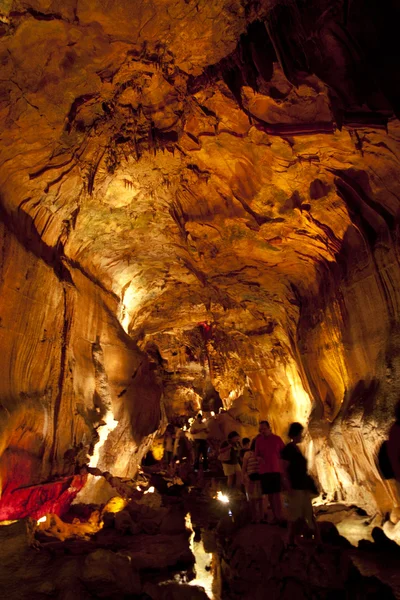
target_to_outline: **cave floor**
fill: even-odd
[[[321,506],[317,514],[317,520],[321,527],[323,522],[330,522],[336,526],[340,539],[337,544],[333,544],[339,552],[340,560],[344,558],[353,564],[362,577],[375,579],[383,584],[382,590],[377,591],[378,596],[374,596],[375,590],[365,590],[365,596],[362,591],[358,598],[393,597],[400,599],[400,551],[393,542],[387,540],[388,547],[382,547],[373,543],[372,530],[381,524],[381,517],[377,515],[371,517],[357,507],[338,504]],[[236,497],[225,509],[226,514],[221,517],[216,530],[223,534],[226,527],[229,559],[232,550],[229,546],[234,541],[235,552],[240,556],[240,562],[245,564],[243,570],[237,566],[237,572],[233,575],[225,560],[226,547],[218,546],[217,558],[220,569],[213,569],[215,577],[219,578],[212,589],[223,589],[222,596],[212,594],[208,596],[213,600],[237,598],[234,593],[225,591],[224,579],[233,578],[242,598],[247,598],[244,591],[248,586],[252,587],[252,580],[257,581],[258,573],[253,571],[254,563],[254,549],[274,562],[273,552],[280,553],[280,560],[285,560],[284,551],[287,540],[287,530],[269,525],[253,525],[248,523],[240,496]],[[199,524],[203,532],[207,532],[207,528],[214,526],[216,514],[221,514],[221,507],[214,508],[216,503],[205,498],[204,489],[202,494],[196,493],[187,504],[193,515],[192,520]],[[313,553],[317,545],[312,541],[305,541],[297,548],[304,554]],[[298,564],[294,564],[293,573],[301,566],[301,559]],[[237,576],[242,576],[243,589],[238,583]],[[235,526],[235,518],[238,528],[229,526],[231,520]],[[215,562],[215,554],[210,554],[211,560]],[[325,551],[321,549],[322,544],[316,553]],[[349,543],[346,548],[345,539]],[[253,590],[248,598],[252,598]],[[357,545],[361,541],[360,549]]]
[[[172,485],[161,473],[153,472],[149,482],[156,487],[156,493],[147,495],[148,500],[158,499],[159,503],[142,508],[141,523],[146,526],[136,533],[119,531],[109,526],[88,539],[70,539],[38,538],[32,548],[22,522],[0,528],[0,588],[9,600],[45,600],[51,598],[58,600],[78,600],[136,598],[143,600],[207,600],[263,600],[267,586],[270,597],[278,600],[311,598],[330,599],[333,592],[338,597],[349,599],[400,598],[400,549],[388,539],[384,546],[372,542],[371,530],[380,523],[378,517],[371,518],[358,508],[337,504],[318,507],[317,516],[323,536],[323,543],[305,540],[294,548],[287,548],[287,530],[270,525],[251,525],[244,496],[239,492],[229,492],[229,503],[225,504],[216,500],[216,494],[223,484],[219,478],[200,478],[187,486]],[[123,583],[130,594],[117,591],[122,579],[119,563],[121,556],[128,557],[138,580]],[[88,562],[100,552],[105,553],[98,565],[89,569]],[[107,586],[103,580],[105,572],[108,578]],[[356,547],[361,539],[361,549]]]

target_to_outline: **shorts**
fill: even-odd
[[[267,473],[261,474],[261,486],[263,495],[269,494],[280,493],[281,491],[281,474],[277,472]]]
[[[305,520],[310,527],[313,528],[313,522],[312,493],[308,490],[292,490],[286,494],[287,505],[288,521],[294,522],[300,519]]]
[[[225,476],[229,476],[233,475],[238,472],[241,473],[241,468],[239,464],[234,464],[222,463],[223,471]]]

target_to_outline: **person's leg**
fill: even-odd
[[[271,507],[273,514],[274,518],[278,521],[282,521],[282,509],[281,494],[279,493],[270,493],[268,496],[270,501]]]
[[[308,501],[310,497],[309,493],[303,490],[292,490],[288,495],[288,510],[290,523],[289,526],[289,543],[294,544],[297,538],[303,537],[310,531],[309,527],[308,518],[312,518],[308,512],[309,508]],[[312,506],[311,508],[311,514],[312,512]]]
[[[308,527],[313,535],[315,540],[319,542],[319,532],[317,524],[315,518],[313,510],[312,501],[312,496],[307,490],[303,491],[302,504],[302,511],[304,519]]]
[[[264,473],[266,474],[261,474],[260,479],[260,483],[262,498],[262,520],[267,521],[268,512],[269,504],[268,498],[269,484],[269,473]]]
[[[253,482],[254,488],[253,486],[254,493],[253,498],[254,496],[255,515],[256,521],[258,524],[263,518],[263,501],[261,488],[261,484],[260,480],[256,480]]]
[[[262,496],[255,500],[256,508],[256,521],[259,522],[263,519],[263,503]]]
[[[240,465],[235,465],[235,484],[236,488],[240,489],[242,482],[242,477]]]
[[[232,488],[234,484],[235,478],[235,466],[230,464],[224,463],[222,463],[224,474],[227,478],[227,486],[228,488]]]
[[[257,511],[256,500],[253,498],[251,498],[249,502],[250,506],[250,510],[251,520],[252,523],[256,523],[257,521]]]
[[[267,520],[268,516],[268,512],[270,504],[269,503],[269,498],[267,494],[263,494],[261,499],[262,509],[262,518],[263,520]]]
[[[289,545],[293,545],[295,541],[295,528],[294,524],[296,520],[296,507],[295,496],[293,490],[286,492],[287,510],[287,515],[289,523],[288,528],[288,541]]]

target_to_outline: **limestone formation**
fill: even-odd
[[[396,25],[400,15],[395,3],[313,0],[166,0],[162,2],[117,0],[1,0],[0,5],[0,216],[1,355],[0,390],[0,512],[6,519],[39,513],[45,501],[55,507],[55,488],[70,502],[87,480],[79,472],[86,463],[119,477],[131,477],[157,434],[173,415],[193,415],[205,401],[223,405],[240,430],[253,435],[260,417],[268,418],[282,436],[293,419],[309,423],[308,452],[326,498],[348,501],[383,512],[394,503],[394,493],[375,468],[376,449],[386,433],[399,392],[400,358],[399,306],[400,92]],[[32,495],[32,486],[41,486],[42,495]]]

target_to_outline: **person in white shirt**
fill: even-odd
[[[202,415],[198,414],[190,429],[190,433],[194,441],[195,459],[194,464],[194,468],[196,471],[199,469],[200,461],[201,456],[203,460],[203,469],[204,471],[208,470],[208,459],[207,455],[208,447],[207,441],[208,433],[208,429],[206,423],[203,422]]]

